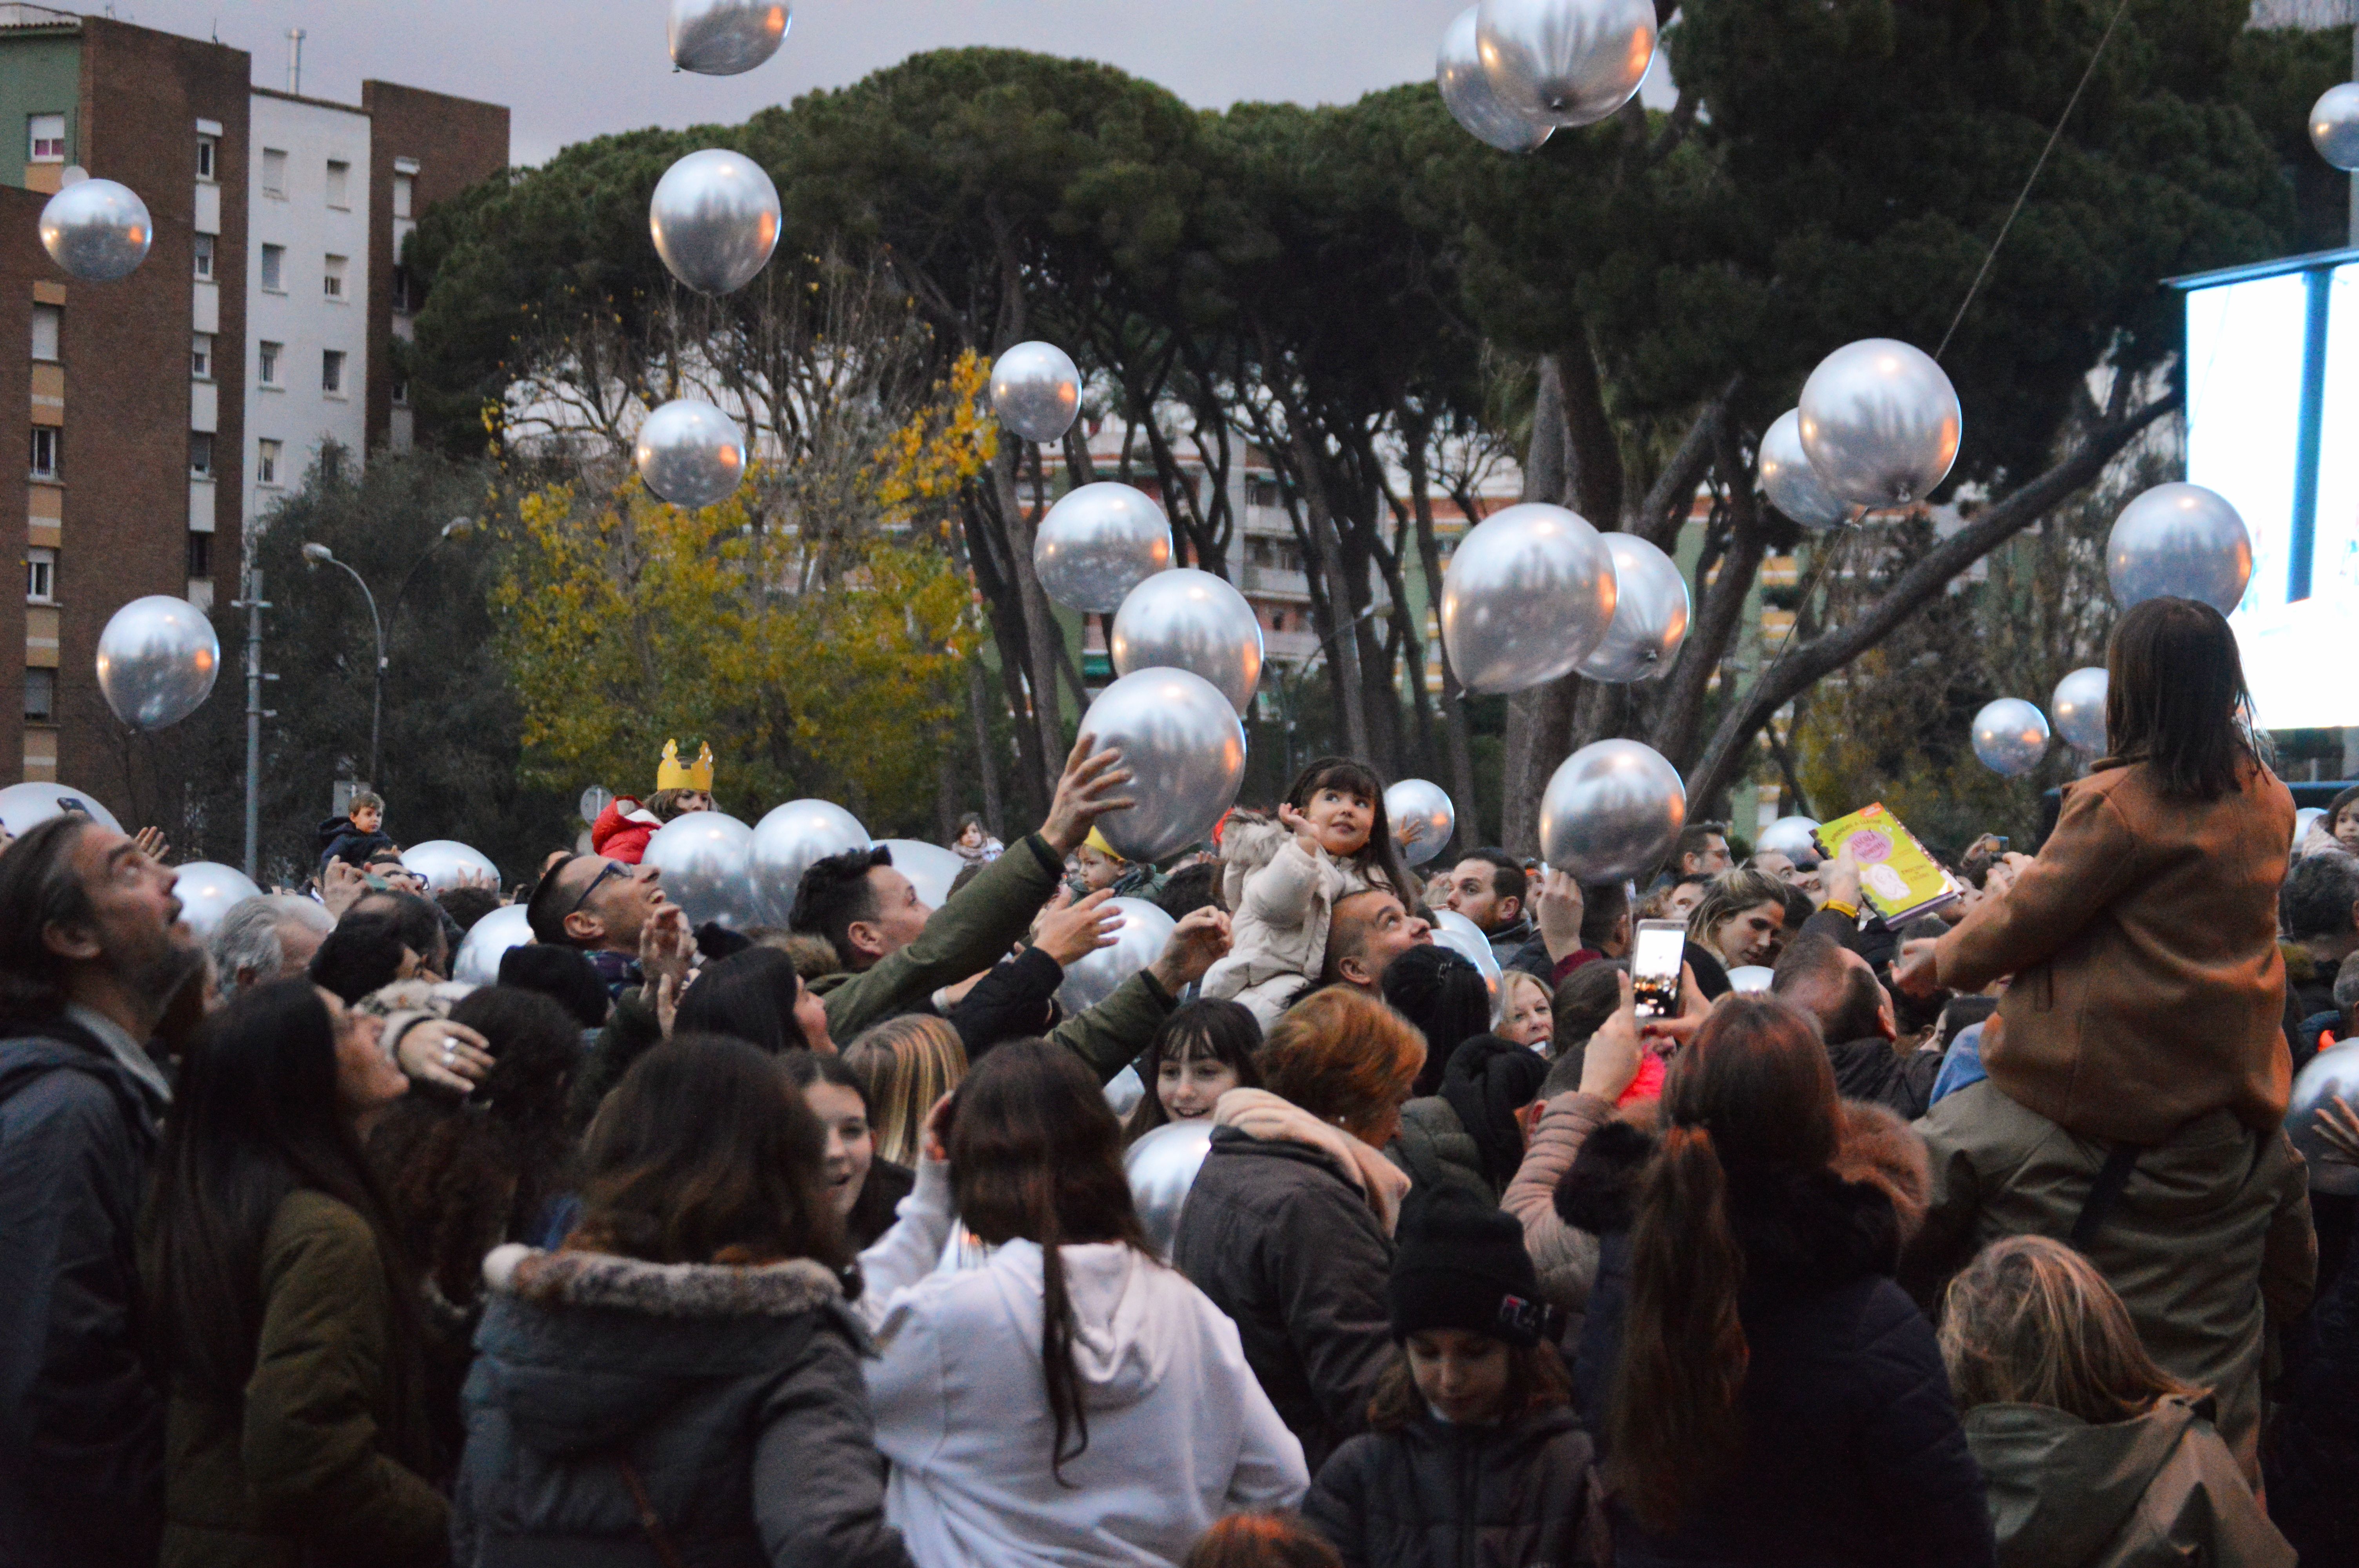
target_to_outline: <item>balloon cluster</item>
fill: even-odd
[[[1589,125],[1615,113],[1636,92],[1654,59],[1658,38],[1656,9],[1651,0],[1484,0],[1457,16],[1444,33],[1435,75],[1444,103],[1461,125],[1485,144],[1514,154],[1534,152],[1559,128]]]

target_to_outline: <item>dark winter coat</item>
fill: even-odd
[[[347,816],[332,816],[320,824],[316,831],[320,862],[322,868],[330,861],[340,860],[355,867],[364,867],[372,854],[379,850],[396,848],[393,840],[380,830],[363,834]]]
[[[1313,1473],[1343,1438],[1365,1428],[1364,1409],[1375,1378],[1394,1352],[1385,1296],[1394,1246],[1357,1188],[1325,1153],[1303,1143],[1252,1138],[1232,1128],[1218,1128],[1182,1210],[1171,1261],[1237,1325],[1245,1356],[1282,1419],[1300,1441]]]
[[[1875,1037],[1828,1046],[1841,1098],[1881,1106],[1909,1121],[1925,1114],[1930,1104],[1933,1087],[1945,1058],[1940,1050],[1914,1050],[1901,1054],[1889,1040]]]
[[[161,1523],[165,1399],[142,1357],[135,1314],[136,1270],[135,1226],[158,1140],[157,1105],[98,1040],[62,1018],[1,1027],[0,1108],[0,1561],[12,1568],[95,1568],[153,1563]]]
[[[1968,1450],[1930,1325],[1892,1279],[1902,1234],[1892,1189],[1912,1178],[1921,1203],[1922,1152],[1905,1162],[1857,1146],[1864,1136],[1887,1141],[1909,1137],[1890,1117],[1847,1106],[1850,1127],[1840,1171],[1742,1167],[1729,1178],[1730,1225],[1746,1262],[1737,1309],[1751,1357],[1738,1400],[1743,1444],[1734,1467],[1701,1498],[1671,1535],[1649,1533],[1617,1504],[1613,1522],[1618,1562],[1627,1568],[1662,1564],[1990,1565],[1996,1551],[1982,1478]],[[1559,1190],[1566,1221],[1602,1236],[1600,1276],[1591,1302],[1577,1372],[1582,1405],[1605,1433],[1613,1371],[1620,1360],[1631,1283],[1628,1233],[1638,1180],[1654,1141],[1629,1123],[1613,1122],[1593,1134]]]
[[[856,1250],[865,1250],[894,1226],[898,1204],[911,1194],[916,1180],[913,1168],[881,1159],[872,1161],[860,1194],[843,1220],[847,1239]]]
[[[1580,1557],[1593,1446],[1569,1409],[1557,1409],[1497,1426],[1454,1426],[1423,1416],[1397,1433],[1362,1434],[1344,1443],[1321,1468],[1302,1507],[1305,1519],[1336,1548],[1347,1568],[1570,1568]]]
[[[1503,970],[1516,969],[1531,974],[1545,985],[1553,985],[1554,961],[1549,957],[1543,941],[1529,918],[1519,919],[1486,935],[1495,960]]]
[[[971,1066],[997,1044],[1006,1040],[1044,1035],[1056,1025],[1060,1017],[1054,996],[1063,979],[1063,968],[1044,949],[1032,946],[1017,956],[995,965],[951,1011],[948,1018],[960,1035]]]
[[[1410,1179],[1414,1190],[1429,1192],[1455,1186],[1488,1204],[1496,1204],[1499,1195],[1485,1178],[1481,1151],[1450,1101],[1438,1095],[1409,1099],[1402,1108],[1399,1130],[1384,1152]]]
[[[640,1568],[656,1561],[625,1470],[635,1472],[673,1550],[697,1568],[827,1563],[832,1568],[908,1568],[900,1535],[884,1522],[884,1476],[859,1360],[867,1337],[845,1307],[836,1276],[809,1260],[764,1266],[659,1265],[604,1254],[501,1248],[485,1261],[491,1296],[465,1397],[469,1435],[454,1498],[456,1560],[462,1568]]]

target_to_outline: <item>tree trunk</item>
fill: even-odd
[[[1625,473],[1617,437],[1607,411],[1595,357],[1583,325],[1577,324],[1573,337],[1555,358],[1559,366],[1567,456],[1563,502],[1603,532],[1618,528],[1622,519]]]
[[[1004,836],[1008,826],[1000,792],[997,763],[993,754],[987,697],[980,656],[967,659],[967,697],[975,744],[976,763],[984,796],[984,816],[993,834]]]
[[[1569,735],[1577,675],[1513,695],[1508,698],[1504,740],[1500,842],[1514,854],[1538,853],[1538,802],[1549,773],[1564,755],[1563,745]],[[1566,497],[1571,458],[1563,374],[1558,356],[1549,354],[1540,361],[1530,439],[1524,469],[1523,502],[1561,503]]]
[[[1345,750],[1354,758],[1372,759],[1356,625],[1357,600],[1365,595],[1364,583],[1355,596],[1346,575],[1319,454],[1299,409],[1288,409],[1296,460],[1303,487],[1310,540],[1317,556],[1320,573],[1325,579],[1329,625],[1325,629],[1332,680],[1343,724]]]
[[[1649,744],[1685,774],[1690,765],[1712,682],[1742,632],[1744,612],[1765,550],[1749,470],[1737,433],[1724,421],[1715,434],[1716,461],[1724,492],[1724,535],[1716,552],[1709,546],[1698,559],[1693,590],[1697,607],[1687,639],[1657,711]],[[1701,799],[1690,788],[1690,799]]]
[[[1450,783],[1448,786],[1461,829],[1461,844],[1484,842],[1471,750],[1471,730],[1464,705],[1464,695],[1451,666],[1445,648],[1442,663],[1442,719]],[[1429,600],[1438,610],[1441,601],[1443,576],[1426,471],[1420,449],[1413,453],[1409,477],[1419,554]],[[1469,526],[1476,520],[1469,514]]]
[[[1060,624],[1033,568],[1034,522],[1022,508],[1011,463],[1003,461],[991,464],[992,481],[1006,520],[1010,574],[1014,578],[1023,618],[1026,642],[1024,664],[1030,697],[1030,718],[1036,732],[1044,804],[1065,753],[1057,687],[1062,638]]]

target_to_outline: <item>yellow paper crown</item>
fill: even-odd
[[[1093,827],[1085,840],[1085,847],[1090,848],[1109,858],[1122,863],[1128,864],[1127,860],[1114,849],[1099,829]]]
[[[714,758],[708,742],[701,743],[700,754],[692,766],[679,762],[677,740],[671,740],[667,742],[658,769],[657,790],[687,789],[710,793],[712,787]]]

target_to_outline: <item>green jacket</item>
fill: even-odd
[[[1498,1206],[1501,1195],[1484,1174],[1481,1152],[1453,1107],[1444,1098],[1437,1096],[1411,1099],[1403,1107],[1398,1132],[1384,1152],[1390,1161],[1410,1177],[1414,1190],[1431,1191],[1446,1185],[1455,1187],[1480,1200],[1486,1206]]]
[[[293,1568],[307,1563],[334,1563],[360,1568],[407,1568],[448,1561],[449,1504],[419,1472],[431,1465],[419,1368],[394,1366],[394,1297],[369,1227],[353,1209],[316,1191],[298,1190],[282,1202],[266,1233],[262,1253],[263,1320],[255,1368],[239,1400],[223,1400],[174,1381],[167,1427],[166,1530],[159,1568]]]
[[[1093,1068],[1102,1084],[1111,1080],[1145,1052],[1158,1026],[1175,1010],[1176,1000],[1145,970],[1131,977],[1096,1006],[1065,1020],[1046,1039],[1074,1051]]]

